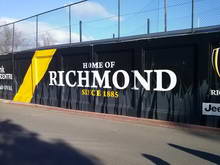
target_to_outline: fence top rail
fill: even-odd
[[[18,20],[13,22],[2,25],[0,25],[0,28],[6,26],[7,26],[20,22],[27,20],[32,18],[37,17],[41,15],[49,13],[60,9],[75,5],[86,2],[87,1],[89,0],[82,0],[77,2],[76,2],[65,5],[54,9],[43,12],[29,17],[27,17],[23,19]]]

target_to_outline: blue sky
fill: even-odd
[[[111,38],[114,33],[117,37],[117,0],[89,0],[87,4],[80,5],[72,8],[72,36],[78,39],[79,27],[79,20],[82,20],[83,24],[83,34],[85,40]],[[163,0],[121,0],[121,35],[126,36],[139,34],[143,34],[147,32],[146,23],[147,18],[150,18],[151,26],[150,25],[151,32],[158,32],[163,31],[164,27],[163,6]],[[24,18],[55,8],[71,3],[76,2],[72,0],[21,0],[17,1],[13,0],[1,0],[0,11],[0,24]],[[168,30],[182,29],[191,27],[191,5],[190,0],[168,0]],[[47,31],[64,42],[65,42],[69,39],[66,39],[68,30],[68,9],[65,9],[43,16],[39,18],[40,26],[39,30],[43,33],[43,32]],[[219,0],[195,0],[195,21],[194,26],[197,27],[220,24],[220,4]],[[29,25],[17,25],[18,30],[24,29],[27,31],[29,36],[31,33],[35,34],[34,27],[34,19],[25,22]]]
[[[69,2],[71,1],[66,0],[18,0],[20,1],[12,0],[1,0],[0,11],[0,16],[9,17],[15,18],[14,17],[21,19],[22,18],[23,18],[40,13],[51,9],[56,8],[68,3]]]

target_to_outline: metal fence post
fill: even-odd
[[[13,27],[12,31],[13,29],[12,36],[12,51],[11,49],[12,53],[12,69],[13,79],[14,83],[13,81],[14,93],[18,92],[17,91],[17,84],[15,83],[16,82],[15,79],[15,57],[14,52],[15,38],[15,23],[13,23]]]
[[[120,21],[120,17],[121,13],[120,15],[120,9],[121,5],[120,4],[120,0],[118,0],[118,40],[120,37],[120,23],[121,19]]]
[[[150,19],[148,17],[147,22],[147,34],[150,34]]]
[[[167,32],[167,0],[164,0],[164,31]]]
[[[71,27],[72,29],[71,24],[71,5],[69,5],[69,39],[70,45],[72,41],[70,40],[72,39],[71,32]]]
[[[80,19],[79,23],[79,27],[80,37],[80,42],[82,42],[82,21]]]
[[[36,15],[36,48],[38,48],[38,15]]]
[[[191,22],[192,20],[191,25],[191,29],[193,33],[194,27],[194,0],[192,0],[192,15]]]
[[[13,55],[14,50],[14,46],[15,34],[15,23],[13,23],[12,32],[13,30],[12,35],[12,51],[11,49]]]

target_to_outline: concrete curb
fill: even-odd
[[[102,119],[112,120],[116,121],[125,122],[129,122],[137,124],[146,125],[163,127],[172,128],[176,128],[187,129],[203,131],[212,131],[220,133],[220,128],[219,128],[204,126],[189,124],[185,124],[168,121],[157,120],[153,119],[140,118],[127,116],[118,115],[110,114],[105,114],[96,112],[92,112],[79,110],[68,109],[57,107],[43,105],[28,103],[16,102],[9,100],[0,99],[1,104],[2,103],[18,105],[23,106],[35,107],[39,108],[43,110],[50,110],[59,111],[82,116],[91,117]]]

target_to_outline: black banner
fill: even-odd
[[[206,34],[198,34],[152,39],[142,39],[134,41],[123,41],[115,43],[108,43],[89,45],[85,46],[81,45],[63,48],[22,52],[12,55],[0,57],[0,97],[6,99],[13,99],[14,101],[29,102],[39,104],[55,106],[73,109],[130,116],[149,118],[186,123],[220,127],[220,79],[219,56],[220,50],[219,41],[220,33],[210,33]]]

